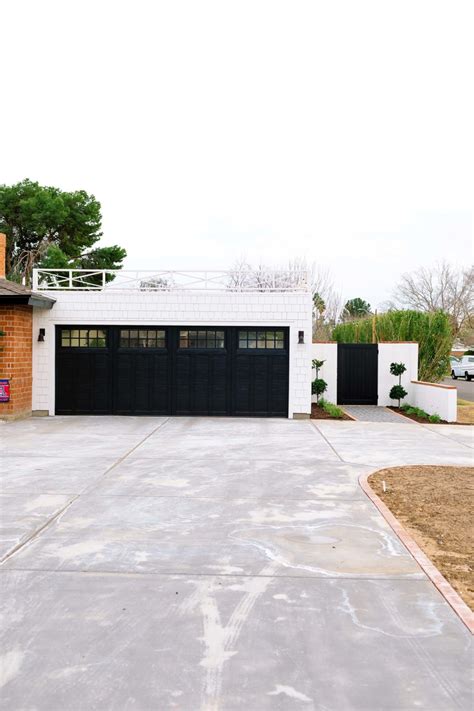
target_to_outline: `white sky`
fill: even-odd
[[[473,164],[474,4],[470,1],[407,0],[241,1],[99,1],[5,0],[0,4],[1,50],[0,182],[13,183],[26,177],[67,190],[84,188],[102,201],[104,243],[125,245],[129,253],[126,268],[227,268],[239,257],[276,264],[301,255],[330,269],[345,298],[361,296],[375,306],[387,298],[400,273],[443,258],[462,264],[472,259]]]

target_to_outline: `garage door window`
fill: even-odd
[[[99,329],[62,329],[61,334],[61,347],[96,348],[104,348],[107,346],[106,331]]]
[[[146,329],[142,330],[132,329],[120,329],[120,348],[166,348],[166,337],[165,330],[157,329]]]
[[[285,345],[284,340],[284,332],[279,330],[258,330],[254,331],[250,330],[239,330],[239,349],[284,349]]]
[[[179,335],[179,345],[180,349],[225,349],[225,342],[224,331],[204,329],[202,330],[180,330]]]

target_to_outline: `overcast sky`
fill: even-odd
[[[385,300],[402,272],[446,258],[460,264],[471,260],[473,229],[473,0],[412,0],[236,1],[98,1],[5,0],[0,4],[1,50],[0,182],[13,183],[26,177],[67,190],[86,189],[102,202],[104,243],[126,246],[128,268],[227,268],[239,257],[276,264],[302,256],[329,268],[345,298],[362,296],[374,306]]]

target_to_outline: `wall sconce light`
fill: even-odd
[[[304,331],[298,331],[298,344],[304,344]]]
[[[41,328],[39,329],[38,342],[44,342],[45,340],[45,328]]]

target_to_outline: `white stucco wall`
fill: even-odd
[[[396,405],[398,403],[390,399],[389,394],[392,387],[398,383],[399,379],[390,373],[390,366],[392,362],[400,363],[404,363],[407,369],[401,379],[401,383],[408,394],[403,402],[407,402],[411,404],[414,396],[412,381],[417,380],[418,374],[418,343],[410,342],[396,342],[384,343],[382,342],[378,344],[378,406]]]
[[[324,364],[319,372],[319,377],[325,380],[328,387],[323,397],[330,402],[337,403],[337,343],[315,342],[312,345],[312,354],[311,359],[325,360]],[[312,375],[312,381],[316,376],[316,372],[313,368]],[[312,396],[312,401],[316,402],[316,396]]]
[[[408,401],[413,405],[422,409],[430,415],[434,414],[438,414],[440,418],[449,422],[455,422],[457,419],[457,387],[416,381],[411,384],[413,391],[412,399]]]
[[[152,292],[110,290],[106,291],[43,291],[57,300],[50,312],[34,308],[33,335],[33,410],[46,411],[53,416],[55,397],[54,385],[55,367],[55,326],[63,324],[92,325],[145,325],[222,326],[289,327],[290,332],[289,409],[290,418],[296,413],[309,414],[311,410],[311,357],[312,303],[310,293],[287,292],[237,293],[180,291]],[[38,328],[45,328],[46,334],[44,343],[37,342]],[[298,333],[301,329],[305,334],[305,345],[298,344]]]

